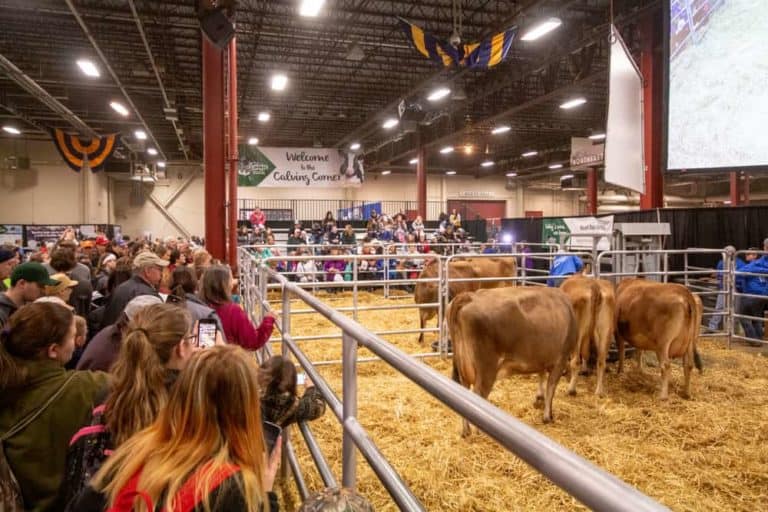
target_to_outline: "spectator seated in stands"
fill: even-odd
[[[337,245],[341,243],[341,234],[338,230],[337,226],[333,225],[330,230],[326,234],[328,243],[333,245]]]
[[[200,293],[200,298],[215,311],[221,321],[227,342],[236,344],[248,350],[256,350],[262,348],[267,342],[272,334],[275,318],[270,313],[264,318],[258,328],[254,327],[247,315],[240,306],[232,302],[233,279],[230,269],[222,265],[213,265],[204,273]]]
[[[261,210],[259,206],[256,206],[250,216],[249,219],[253,228],[261,228],[265,227],[266,223],[266,217],[265,213]]]
[[[341,243],[344,245],[355,245],[357,242],[356,235],[351,224],[347,224],[344,229],[341,235]]]
[[[559,249],[556,254],[550,272],[550,277],[547,281],[547,286],[552,287],[560,287],[566,277],[580,272],[584,269],[584,265],[582,261],[578,256],[572,255],[567,255],[563,249]]]
[[[116,322],[130,300],[139,295],[153,295],[159,297],[158,289],[163,275],[163,269],[169,265],[168,261],[160,258],[152,252],[141,252],[132,260],[135,271],[134,275],[127,281],[118,286],[113,293],[113,297],[105,311],[101,327],[103,328]]]
[[[325,402],[321,394],[308,378],[305,384],[305,392],[301,397],[297,397],[297,374],[295,364],[281,356],[273,356],[261,365],[259,375],[259,384],[262,394],[261,402],[263,419],[284,428],[292,423],[314,420],[325,413]]]
[[[336,222],[333,215],[331,211],[327,211],[322,223],[322,229],[326,232],[330,231],[332,227],[336,226]]]
[[[126,329],[119,355],[112,368],[112,379],[109,393],[102,407],[97,407],[92,415],[90,425],[80,430],[71,441],[68,455],[66,480],[62,486],[62,497],[65,503],[70,503],[85,487],[101,466],[106,458],[105,451],[112,451],[136,433],[152,424],[167,402],[171,387],[195,349],[196,343],[192,319],[186,310],[171,304],[156,304],[139,309]],[[92,450],[94,442],[98,444],[97,454]]]
[[[295,267],[296,277],[296,281],[304,283],[317,281],[318,270],[314,259],[310,259],[297,262]],[[306,256],[310,255],[310,251],[307,249],[299,248],[296,252],[295,256]]]
[[[454,228],[460,228],[461,226],[461,216],[457,211],[456,209],[452,209],[452,211],[448,219],[449,224],[454,226]]]
[[[57,502],[58,491],[63,479],[68,442],[107,388],[108,376],[99,372],[66,371],[64,367],[75,349],[76,323],[72,310],[59,304],[45,302],[25,305],[11,316],[8,326],[0,335],[0,430],[3,434],[2,449],[10,467],[20,487],[24,510],[45,511],[58,511],[63,509],[62,504]]]
[[[325,260],[322,268],[326,274],[326,282],[344,282],[344,272],[346,268],[346,262],[342,258]],[[331,247],[330,252],[330,256],[339,256],[341,250],[337,247]],[[333,293],[338,290],[329,287],[328,291]]]
[[[295,247],[306,244],[306,241],[300,228],[295,228],[291,234],[288,238],[287,242],[288,248],[288,255],[293,255],[299,251]]]
[[[185,483],[193,486],[195,510],[206,510],[211,512],[254,511],[274,512],[278,510],[277,497],[271,492],[281,456],[280,437],[267,460],[264,451],[265,444],[260,409],[259,370],[254,358],[236,346],[218,346],[194,353],[179,376],[166,405],[152,424],[121,444],[96,475],[73,508],[79,512],[100,512],[118,503],[132,503],[139,492],[150,510],[177,510],[174,506]]]
[[[352,489],[334,487],[312,494],[304,501],[298,512],[374,512],[373,506],[362,496]]]
[[[19,265],[14,268],[10,277],[10,289],[5,292],[0,293],[0,329],[7,325],[10,318],[19,308],[40,298],[44,293],[44,286],[57,286],[59,283],[51,278],[46,270],[40,263],[28,262]]]
[[[425,229],[422,217],[418,214],[415,219],[411,225],[411,230],[417,241],[421,242],[426,240]]]

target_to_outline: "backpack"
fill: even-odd
[[[89,425],[82,428],[76,432],[70,441],[66,462],[66,471],[60,493],[61,503],[66,504],[68,511],[75,502],[77,497],[86,487],[88,483],[101,467],[109,455],[111,455],[113,446],[111,436],[104,422],[104,414],[105,404],[93,408],[91,421]]]
[[[67,379],[42,406],[35,410],[19,421],[0,437],[0,511],[7,512],[20,512],[24,510],[23,498],[20,486],[5,455],[3,443],[22,431],[43,413],[62,393],[68,384],[75,376],[77,372],[72,372]]]
[[[113,506],[105,512],[132,512],[134,501],[137,496],[143,500],[148,511],[155,511],[155,506],[147,493],[138,489],[138,483],[143,469],[139,469],[128,481],[118,493]],[[205,464],[195,471],[180,488],[173,502],[173,510],[163,512],[192,512],[205,496],[195,494],[198,479],[209,465]],[[225,464],[208,479],[208,488],[205,494],[209,494],[214,490],[225,480],[239,470],[239,465]]]

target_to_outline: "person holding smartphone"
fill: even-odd
[[[273,356],[261,365],[259,373],[259,382],[262,393],[261,403],[264,420],[275,424],[282,428],[292,423],[313,420],[323,415],[325,411],[325,402],[320,392],[309,379],[305,379],[304,374],[297,375],[295,366],[291,361],[280,356]],[[305,393],[299,398],[297,393],[298,377],[302,378],[302,383],[305,387]]]
[[[268,314],[257,328],[253,325],[245,312],[240,305],[232,302],[232,291],[234,283],[230,269],[223,265],[213,265],[203,275],[200,298],[214,309],[220,320],[223,327],[227,342],[236,344],[248,350],[257,350],[263,347],[270,338],[274,326],[275,318],[272,314]]]
[[[277,512],[278,508],[277,498],[272,490],[281,455],[280,436],[276,439],[274,451],[266,452],[259,400],[258,369],[255,359],[238,346],[215,346],[195,353],[179,377],[166,406],[152,424],[121,445],[96,475],[73,508],[79,512],[102,511],[119,503],[131,503],[138,494],[150,510],[172,510],[184,487],[194,489],[193,509],[214,512],[245,511]]]
[[[197,349],[197,334],[190,316],[186,310],[176,305],[161,303],[145,307],[138,311],[129,323],[123,336],[119,355],[111,369],[112,379],[110,388],[102,407],[96,408],[91,419],[91,426],[101,425],[105,427],[107,439],[104,443],[108,451],[118,447],[134,434],[153,423],[162,409],[166,406],[172,387],[191,356]],[[63,504],[70,503],[85,486],[90,478],[105,460],[106,455],[94,461],[88,456],[87,443],[75,443],[73,437],[67,459],[66,479],[62,487]]]

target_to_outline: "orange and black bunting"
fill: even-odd
[[[59,129],[52,129],[52,135],[56,148],[69,167],[78,173],[82,168],[86,161],[92,172],[96,172],[100,170],[116,148],[117,134],[113,134],[95,138],[85,141],[81,140],[77,135],[68,134]]]

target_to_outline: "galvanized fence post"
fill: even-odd
[[[358,259],[359,255],[353,255],[353,291],[353,318],[356,322],[358,319]]]
[[[357,418],[357,340],[345,331],[342,336],[342,351],[343,369],[342,382],[343,404],[343,428],[342,451],[342,486],[349,488],[356,488],[356,450],[354,441],[349,429],[348,420]]]

